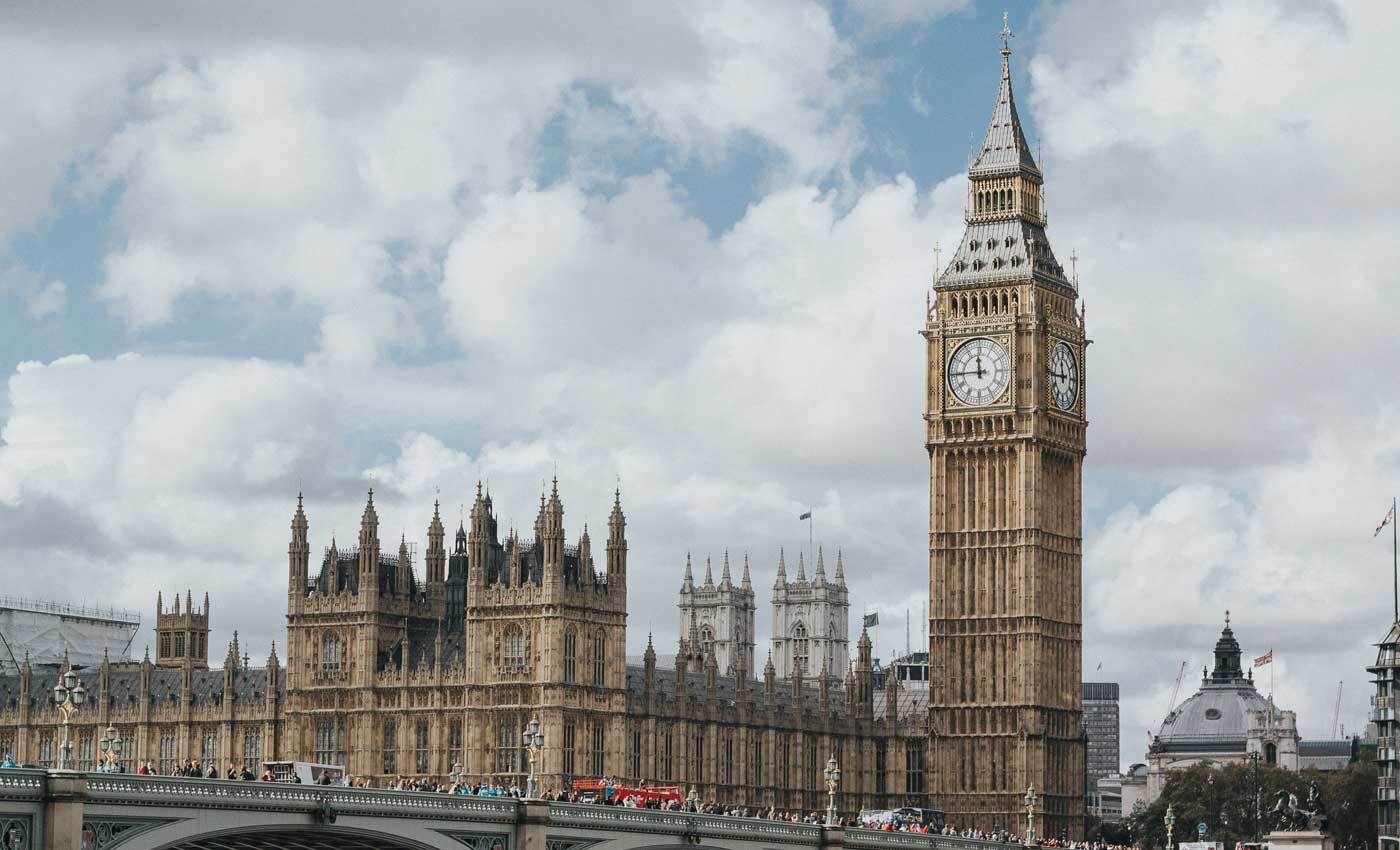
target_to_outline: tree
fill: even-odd
[[[1168,805],[1172,806],[1175,819],[1174,841],[1196,841],[1198,822],[1207,824],[1206,840],[1220,842],[1229,847],[1237,841],[1258,841],[1278,826],[1269,814],[1281,790],[1297,795],[1300,804],[1307,799],[1308,783],[1317,780],[1321,798],[1331,821],[1329,829],[1339,848],[1362,848],[1368,846],[1376,833],[1374,798],[1377,784],[1374,764],[1358,762],[1341,771],[1289,771],[1274,767],[1237,762],[1225,764],[1208,763],[1170,772],[1161,796],[1149,806],[1125,819],[1143,847],[1158,848],[1167,846],[1164,818]]]

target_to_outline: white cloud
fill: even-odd
[[[927,24],[953,13],[961,12],[969,8],[969,0],[852,0],[849,5],[852,11],[870,24],[882,28],[894,28],[917,24]]]
[[[62,313],[66,305],[67,287],[61,280],[52,280],[28,298],[28,310],[31,317],[35,319],[42,319],[54,316]]]

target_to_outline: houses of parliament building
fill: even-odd
[[[110,723],[130,742],[127,767],[151,759],[164,772],[182,760],[251,765],[273,758],[344,764],[349,773],[383,783],[402,775],[445,777],[457,764],[473,781],[520,782],[527,769],[520,733],[532,718],[542,724],[541,787],[560,789],[579,776],[684,785],[725,804],[811,810],[824,806],[822,766],[834,754],[842,769],[842,810],[932,804],[960,827],[1022,830],[1026,788],[1039,792],[1042,835],[1083,836],[1085,759],[1081,704],[1081,473],[1086,431],[1086,326],[1076,284],[1056,259],[1047,237],[1042,176],[1018,118],[1011,83],[1009,33],[1003,28],[1001,78],[992,119],[969,170],[965,231],[947,266],[936,274],[924,316],[925,444],[929,465],[929,664],[927,689],[901,689],[899,676],[881,676],[862,631],[852,659],[843,558],[798,560],[793,581],[781,552],[773,595],[772,646],[760,669],[755,653],[755,596],[746,557],[737,571],[724,556],[716,583],[711,562],[698,583],[688,557],[680,590],[680,636],[673,663],[660,664],[650,638],[640,664],[626,660],[628,550],[622,501],[616,497],[597,551],[587,529],[569,544],[557,485],[541,497],[532,537],[501,533],[489,494],[478,487],[472,509],[450,539],[435,506],[420,577],[406,541],[384,548],[371,491],[354,546],[326,546],[314,572],[306,511],[299,496],[290,527],[285,662],[274,647],[261,667],[251,667],[234,640],[220,671],[208,668],[209,602],[157,602],[157,657],[82,672],[94,698],[75,715],[77,766],[92,767],[95,740]],[[55,764],[59,730],[50,695],[59,668],[24,664],[17,676],[0,677],[0,748],[26,763]]]
[[[877,691],[869,637],[862,632],[854,661],[845,659],[846,591],[841,560],[830,580],[821,557],[810,579],[801,560],[794,581],[781,572],[774,590],[774,617],[792,625],[772,642],[786,665],[753,669],[754,594],[747,564],[735,583],[726,557],[718,584],[709,569],[698,584],[687,567],[681,594],[682,634],[672,666],[661,670],[650,638],[641,665],[626,660],[627,539],[620,495],[615,498],[598,554],[586,528],[573,544],[566,542],[563,505],[556,484],[540,503],[532,540],[500,532],[490,496],[478,489],[469,517],[450,539],[435,505],[421,577],[415,570],[406,541],[385,552],[371,490],[354,547],[330,543],[313,573],[308,518],[300,496],[290,525],[286,661],[273,648],[263,666],[252,669],[231,642],[221,671],[208,666],[209,601],[158,602],[156,658],[80,671],[93,698],[74,716],[74,758],[78,769],[93,769],[95,742],[110,723],[126,740],[126,769],[149,760],[163,773],[192,758],[224,770],[230,762],[259,772],[262,760],[289,759],[346,765],[347,772],[382,785],[400,776],[446,777],[457,766],[475,781],[522,784],[529,766],[520,735],[531,718],[542,726],[541,788],[566,788],[573,778],[603,777],[695,787],[703,797],[755,807],[821,809],[826,793],[820,772],[833,753],[843,767],[842,808],[886,807],[926,801],[927,707],[923,691],[903,691],[893,675]],[[61,666],[24,664],[17,677],[0,678],[0,747],[21,762],[57,766],[61,732],[50,694]]]

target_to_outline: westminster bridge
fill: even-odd
[[[952,837],[797,824],[762,819],[419,792],[44,770],[0,769],[0,848],[6,850],[408,850],[672,850],[683,845],[689,850],[1006,850],[1012,846]]]

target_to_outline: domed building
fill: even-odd
[[[1263,763],[1297,771],[1299,742],[1295,712],[1278,709],[1270,696],[1266,697],[1257,691],[1251,674],[1241,668],[1241,648],[1232,631],[1227,611],[1225,625],[1214,650],[1215,666],[1203,679],[1199,690],[1175,707],[1166,717],[1148,749],[1147,801],[1155,800],[1165,785],[1168,771],[1204,763],[1241,762],[1257,751]]]

